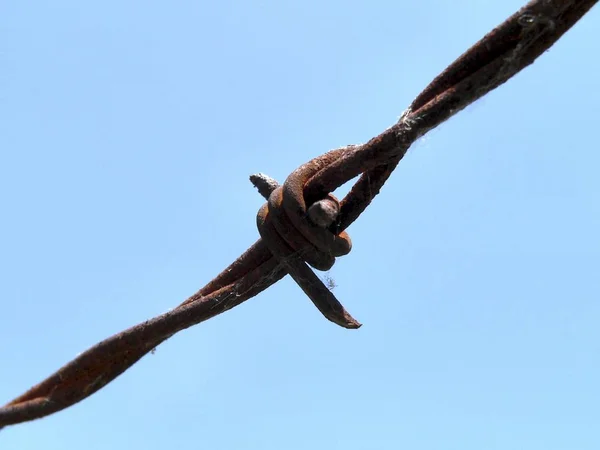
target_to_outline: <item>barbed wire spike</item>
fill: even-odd
[[[305,262],[309,261],[313,267],[327,271],[334,263],[335,257],[349,252],[349,238],[344,232],[339,236],[335,236],[325,227],[305,222],[311,218],[305,207],[302,188],[307,178],[320,168],[323,160],[341,156],[342,152],[338,150],[316,158],[302,166],[302,170],[295,171],[281,187],[273,178],[263,174],[251,175],[250,180],[267,200],[257,215],[257,223],[261,237],[273,254],[320,311],[327,319],[345,328],[355,329],[361,326],[345,309],[321,279],[315,275]],[[331,203],[339,206],[336,198],[331,195],[312,204],[312,215],[320,219],[328,215],[332,224],[338,216],[331,217],[333,209]],[[296,216],[293,222],[290,217],[290,212],[285,210],[284,199],[286,193],[294,197],[292,201],[291,214]],[[294,223],[300,223],[300,229]],[[290,201],[288,198],[288,210]]]

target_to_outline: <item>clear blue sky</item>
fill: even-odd
[[[416,143],[367,212],[349,230],[354,245],[352,253],[338,260],[330,273],[338,285],[334,292],[363,326],[358,332],[341,329],[325,320],[289,277],[233,311],[178,334],[107,387],[67,411],[0,431],[0,448],[8,450],[141,449],[373,450],[378,449],[600,449],[600,238],[600,158],[597,145],[600,110],[600,9],[596,8],[527,70]],[[10,400],[101,339],[176,306],[224,268],[258,237],[254,216],[263,201],[247,180],[250,173],[265,172],[281,181],[297,166],[334,147],[366,141],[392,124],[424,86],[462,52],[521,6],[524,0],[480,1],[361,2],[304,0],[295,2],[156,2],[3,2],[0,6],[0,194],[2,201],[0,228],[0,404]]]

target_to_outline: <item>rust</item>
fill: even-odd
[[[268,197],[268,202],[261,207],[257,215],[257,224],[261,237],[275,256],[323,315],[329,320],[343,327],[352,329],[359,328],[360,324],[349,314],[333,294],[314,273],[306,263],[320,270],[328,270],[335,263],[335,257],[347,254],[351,248],[351,242],[347,233],[342,232],[337,235],[310,222],[303,193],[305,183],[313,174],[344,154],[342,150],[334,150],[311,160],[292,173],[286,180],[283,186],[275,187]],[[330,193],[326,198],[337,201]]]
[[[318,269],[330,267],[337,257],[348,253],[351,248],[350,239],[344,231],[363,212],[380,190],[412,143],[433,128],[500,85],[532,63],[596,4],[598,0],[533,0],[527,4],[475,44],[430,83],[414,100],[397,123],[363,145],[352,145],[332,151],[313,159],[293,172],[281,186],[266,176],[253,176],[259,192],[268,199],[256,217],[261,238],[235,261],[200,290],[171,311],[132,327],[93,346],[44,380],[0,409],[0,427],[40,418],[69,407],[98,391],[175,333],[229,310],[261,292],[289,273],[327,319],[347,328],[356,328],[361,325],[353,319],[306,263]],[[335,210],[338,204],[331,192],[356,176],[361,176],[346,196],[339,203],[339,215],[330,226],[318,226],[310,221],[306,210],[316,203],[327,199]]]
[[[321,170],[308,181],[305,192],[305,198],[314,198],[334,190],[352,178],[362,175],[358,182],[342,202],[340,217],[340,228],[344,229],[352,223],[369,204],[413,142],[426,133],[503,83],[523,69],[533,63],[535,59],[548,49],[586,13],[596,4],[598,0],[536,0],[530,2],[485,36],[457,59],[425,88],[410,105],[397,123],[363,145],[355,146],[341,158]]]

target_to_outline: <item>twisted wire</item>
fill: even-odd
[[[36,419],[64,409],[91,395],[113,380],[158,345],[178,332],[224,312],[255,296],[289,273],[328,320],[347,328],[357,328],[361,325],[352,317],[309,267],[323,269],[331,266],[337,257],[348,253],[351,248],[350,240],[344,230],[360,216],[378,193],[412,143],[426,133],[506,81],[532,63],[595,5],[598,0],[532,0],[475,44],[432,81],[414,100],[397,123],[363,145],[353,145],[329,152],[310,161],[293,172],[282,186],[267,177],[250,177],[267,201],[256,217],[261,238],[213,280],[173,310],[116,334],[93,346],[44,380],[0,409],[0,427]],[[361,176],[340,202],[330,192],[357,176]]]

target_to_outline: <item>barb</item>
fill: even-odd
[[[329,152],[312,160],[295,171],[288,177],[282,187],[276,187],[269,196],[268,201],[258,212],[257,223],[261,236],[271,251],[282,263],[287,271],[327,319],[345,328],[359,328],[360,324],[349,314],[330,291],[306,264],[307,263],[320,270],[328,270],[333,266],[336,256],[343,256],[351,251],[351,242],[349,236],[343,231],[336,235],[324,227],[320,227],[309,220],[303,192],[303,188],[307,180],[320,169],[343,156],[347,149],[343,148]],[[324,200],[337,204],[337,199],[329,193],[326,199],[321,199],[310,207],[317,213],[324,205]]]
[[[412,103],[397,123],[363,145],[343,147],[316,158],[293,172],[282,187],[268,177],[254,176],[253,181],[268,201],[259,211],[257,221],[261,238],[227,268],[200,290],[172,311],[132,327],[95,345],[46,379],[0,409],[0,427],[40,418],[68,407],[91,395],[113,380],[162,342],[180,331],[231,309],[261,292],[289,273],[328,319],[350,329],[360,326],[307,266],[307,262],[319,270],[332,265],[337,257],[350,251],[350,238],[343,232],[368,206],[414,141],[476,100],[503,83],[534,61],[596,4],[598,0],[533,0],[478,42],[440,74]],[[337,187],[360,175],[359,179],[339,205],[331,194]]]

